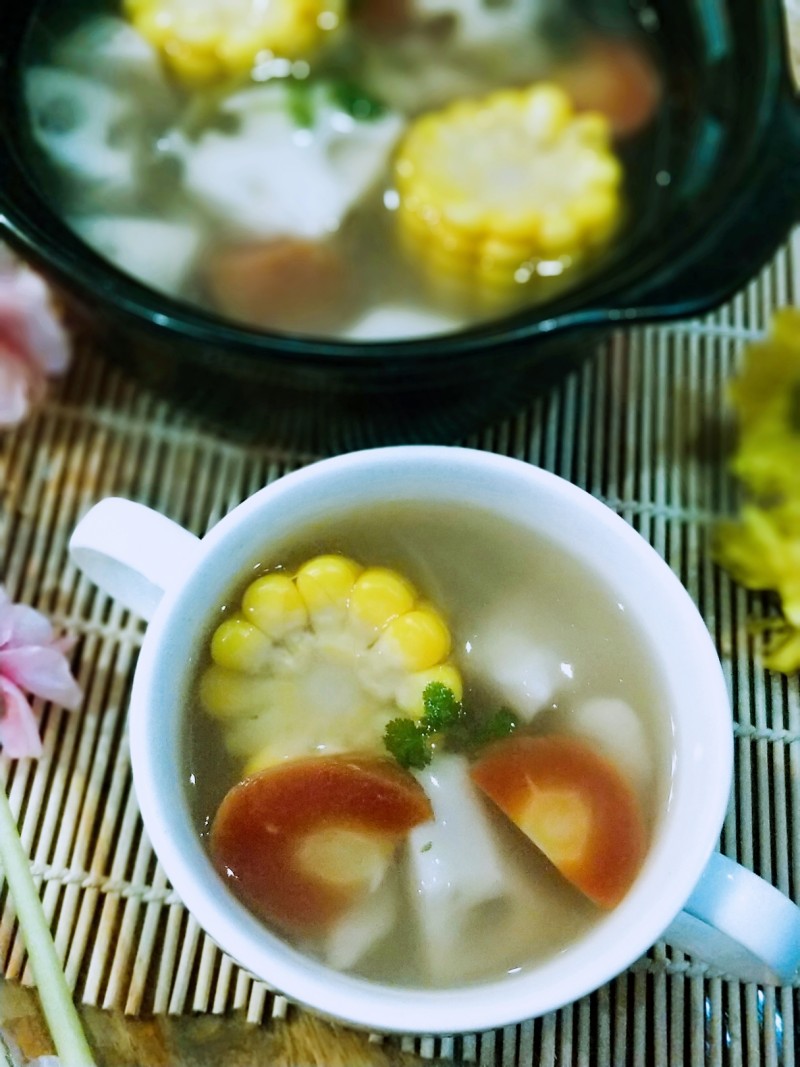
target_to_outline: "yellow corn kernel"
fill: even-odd
[[[221,623],[214,632],[211,642],[211,657],[218,666],[248,674],[255,674],[263,671],[270,661],[273,651],[272,643],[259,629],[240,615],[235,615]]]
[[[539,230],[539,250],[546,256],[551,255],[555,256],[568,254],[579,244],[580,234],[578,227],[566,209],[556,209],[544,213]]]
[[[621,163],[615,156],[591,151],[581,153],[580,162],[581,177],[592,189],[607,190],[613,190],[618,188],[623,177]]]
[[[341,609],[346,608],[354,584],[362,569],[357,563],[343,556],[337,555],[323,555],[312,559],[301,566],[296,575],[296,584],[301,597],[312,619],[328,615],[332,609]]]
[[[497,240],[488,240],[484,243],[481,260],[482,264],[491,264],[498,267],[502,266],[513,270],[526,260],[526,250],[517,242],[511,242],[497,238]]]
[[[256,579],[245,590],[242,601],[242,611],[245,618],[274,640],[280,640],[288,634],[306,626],[308,622],[308,615],[305,604],[295,583],[289,575],[279,572],[274,572]]]
[[[604,232],[614,225],[616,218],[616,199],[614,193],[600,189],[594,189],[587,192],[578,200],[571,204],[567,210],[582,232],[587,235]]]
[[[461,701],[463,694],[463,685],[460,673],[452,663],[438,665],[426,670],[415,673],[404,679],[397,687],[395,698],[398,707],[406,714],[415,719],[420,719],[424,712],[423,693],[427,686],[433,682],[441,683],[452,691],[457,701]]]
[[[260,0],[125,0],[124,10],[134,27],[161,52],[167,64],[180,79],[190,84],[202,84],[223,78],[249,73],[262,54],[293,60],[312,56],[341,25],[345,15],[345,0],[271,0],[265,4]]]
[[[203,674],[200,681],[199,690],[200,701],[205,709],[216,718],[225,720],[245,716],[253,715],[265,710],[271,696],[272,680],[219,666],[215,662]]]
[[[620,220],[622,167],[612,149],[610,125],[604,116],[590,112],[575,115],[568,95],[558,86],[543,83],[523,89],[500,90],[480,100],[460,101],[411,124],[396,154],[393,179],[400,203],[394,214],[404,248],[433,279],[449,280],[457,291],[478,299],[490,294],[493,301],[504,290],[507,302],[513,300],[521,285],[550,273],[518,269],[522,264],[562,260],[559,276],[609,240]]]
[[[512,215],[498,208],[491,212],[485,242],[491,242],[496,238],[519,249],[521,258],[531,258],[531,248],[535,245],[538,249],[538,237],[544,213],[547,208],[546,204],[542,203],[531,207],[525,212],[519,212]],[[482,250],[482,242],[477,247]]]
[[[257,773],[280,762],[282,757],[276,755],[272,750],[272,746],[267,746],[266,748],[258,751],[253,756],[246,760],[241,772],[243,777],[248,777]]]
[[[288,760],[306,757],[314,754],[308,748],[302,739],[295,741],[285,736],[279,736],[259,748],[255,753],[245,760],[242,772],[244,778],[267,768]]]
[[[353,586],[350,598],[350,616],[373,630],[380,630],[392,619],[411,610],[416,602],[417,594],[410,582],[393,570],[381,567],[370,567],[361,573]]]
[[[507,266],[483,261],[479,266],[478,276],[482,287],[482,297],[488,297],[493,295],[498,299],[502,299],[503,294],[507,289],[513,277],[523,277],[527,281],[534,273],[521,264],[512,270]],[[523,275],[517,273],[523,269],[527,272]]]
[[[398,616],[387,625],[375,646],[379,651],[399,660],[410,671],[422,671],[439,663],[447,657],[451,648],[451,640],[449,630],[443,619],[432,607],[424,606]]]
[[[426,266],[436,274],[440,275],[447,279],[459,280],[464,284],[470,284],[476,273],[476,264],[472,256],[455,254],[441,245],[431,246]]]
[[[600,112],[592,111],[586,111],[575,115],[573,122],[574,128],[582,143],[602,150],[608,143],[609,131],[609,125],[607,117]]]
[[[543,141],[553,140],[567,127],[573,117],[573,108],[570,98],[564,90],[555,84],[542,83],[532,87],[524,101],[524,127],[526,132]],[[508,119],[513,125],[518,119],[519,97],[509,93],[516,107],[508,112]]]

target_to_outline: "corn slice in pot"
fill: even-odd
[[[608,241],[620,222],[622,169],[612,147],[609,123],[600,113],[575,113],[567,93],[555,85],[540,83],[527,88],[500,90],[479,100],[461,100],[441,110],[423,115],[409,128],[395,156],[394,179],[399,199],[397,219],[401,240],[410,255],[423,264],[430,278],[458,291],[503,298],[519,291],[521,285],[564,274]]]
[[[344,0],[272,0],[266,5],[255,0],[125,0],[124,10],[134,27],[160,51],[166,63],[179,79],[188,84],[201,85],[228,77],[246,75],[263,54],[290,60],[306,59],[315,54],[342,22],[345,14]]]

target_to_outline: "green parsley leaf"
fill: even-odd
[[[423,693],[423,700],[424,712],[421,723],[426,731],[431,733],[444,731],[453,726],[462,718],[463,712],[461,703],[457,701],[452,690],[440,682],[430,682],[426,687]]]
[[[402,767],[407,768],[422,769],[430,763],[432,756],[429,740],[414,721],[408,718],[395,718],[386,724],[384,735],[384,742],[387,749]]]

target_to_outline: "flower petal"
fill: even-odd
[[[24,357],[27,344],[27,333],[25,319],[25,310],[20,300],[17,292],[16,269],[0,273],[0,339],[5,344],[18,351]]]
[[[71,674],[68,662],[62,652],[52,647],[29,646],[25,647],[0,650],[0,673],[24,690],[69,709],[75,709],[82,699],[81,691]]]
[[[59,374],[67,368],[71,354],[70,338],[53,304],[49,287],[44,278],[0,244],[0,338],[18,351],[24,359],[46,374]]]
[[[68,366],[71,352],[69,338],[52,305],[49,289],[43,278],[26,266],[20,266],[16,274],[15,287],[18,304],[24,314],[25,338],[28,358],[34,361],[38,367],[48,375],[62,373]]]
[[[31,707],[18,687],[7,679],[0,676],[0,741],[4,754],[11,758],[37,757],[41,755],[42,745],[37,722]]]
[[[14,648],[26,646],[47,646],[53,644],[54,636],[52,625],[42,613],[26,605],[18,604],[0,605],[0,648]],[[6,627],[11,627],[4,641],[3,638]]]
[[[0,427],[14,426],[25,418],[33,401],[41,396],[45,382],[44,374],[40,369],[24,360],[16,349],[9,346],[0,339]]]
[[[12,609],[13,605],[7,599],[0,601],[0,648],[2,648],[10,638],[13,632],[13,614]]]

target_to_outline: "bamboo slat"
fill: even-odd
[[[10,595],[40,608],[80,639],[73,664],[87,698],[77,714],[40,706],[45,752],[39,763],[0,764],[70,986],[81,1003],[143,1019],[155,1014],[221,1017],[237,1012],[268,1027],[287,1014],[287,1002],[238,968],[205,937],[171,890],[142,829],[130,778],[125,715],[143,624],[92,588],[67,562],[66,543],[77,520],[94,501],[112,493],[141,500],[201,534],[251,491],[316,457],[227,440],[145,392],[87,349],[80,352],[44,407],[21,427],[0,437],[0,574]],[[672,567],[693,597],[717,644],[735,710],[736,778],[720,848],[797,899],[800,895],[800,695],[797,678],[784,679],[763,671],[747,624],[766,610],[763,600],[734,585],[709,559],[710,524],[735,506],[736,489],[724,469],[734,432],[725,411],[725,390],[746,342],[762,335],[774,307],[800,298],[800,233],[795,233],[765,271],[729,304],[705,319],[619,333],[557,388],[533,400],[523,412],[461,442],[523,459],[565,476],[603,500],[641,532]],[[723,980],[700,963],[659,944],[616,981],[560,1013],[495,1032],[437,1040],[410,1035],[396,1047],[417,1057],[496,1067],[585,1067],[610,1064],[652,1067],[796,1065],[800,1008],[798,987],[768,990]],[[0,888],[0,974],[22,987],[30,980],[23,947],[5,890]]]

